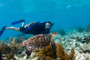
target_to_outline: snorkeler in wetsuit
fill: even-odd
[[[19,31],[26,34],[35,34],[33,35],[42,34],[46,34],[50,33],[50,30],[54,23],[49,22],[51,21],[44,22],[40,23],[42,22],[32,22],[24,26],[24,24],[25,20],[19,20],[21,21],[16,21],[10,24],[14,25],[20,23],[22,23],[22,27],[18,28],[14,27],[9,27],[5,26],[1,29],[0,33],[0,37],[6,29],[14,30]]]

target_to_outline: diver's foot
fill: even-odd
[[[0,37],[2,34],[0,30],[0,32]]]
[[[5,30],[5,28],[8,26],[4,26],[1,30],[0,33],[0,37],[2,35]]]

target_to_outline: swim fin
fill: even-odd
[[[0,37],[2,35],[5,30],[6,26],[5,26],[1,29],[0,33]]]
[[[0,30],[0,32],[0,37],[2,34]]]
[[[11,23],[11,25],[13,25],[23,22],[25,22],[25,20],[19,20],[21,21],[16,21]]]

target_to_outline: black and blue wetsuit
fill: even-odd
[[[45,22],[42,23],[38,22],[34,23],[36,24],[29,25],[31,26],[26,28],[22,27],[21,26],[20,30],[22,33],[29,34],[35,34],[33,35],[42,34],[48,34],[50,31],[50,29],[45,29]]]

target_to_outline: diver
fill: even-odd
[[[13,27],[9,27],[5,26],[1,29],[0,33],[0,37],[6,29],[15,30],[15,31],[19,31],[26,34],[35,34],[33,35],[42,34],[46,34],[50,33],[50,30],[54,23],[49,22],[51,21],[42,22],[38,21],[40,22],[32,22],[24,26],[24,24],[25,20],[19,20],[21,21],[16,21],[10,24],[12,25],[19,24],[17,23],[22,23],[22,26],[19,28]]]

